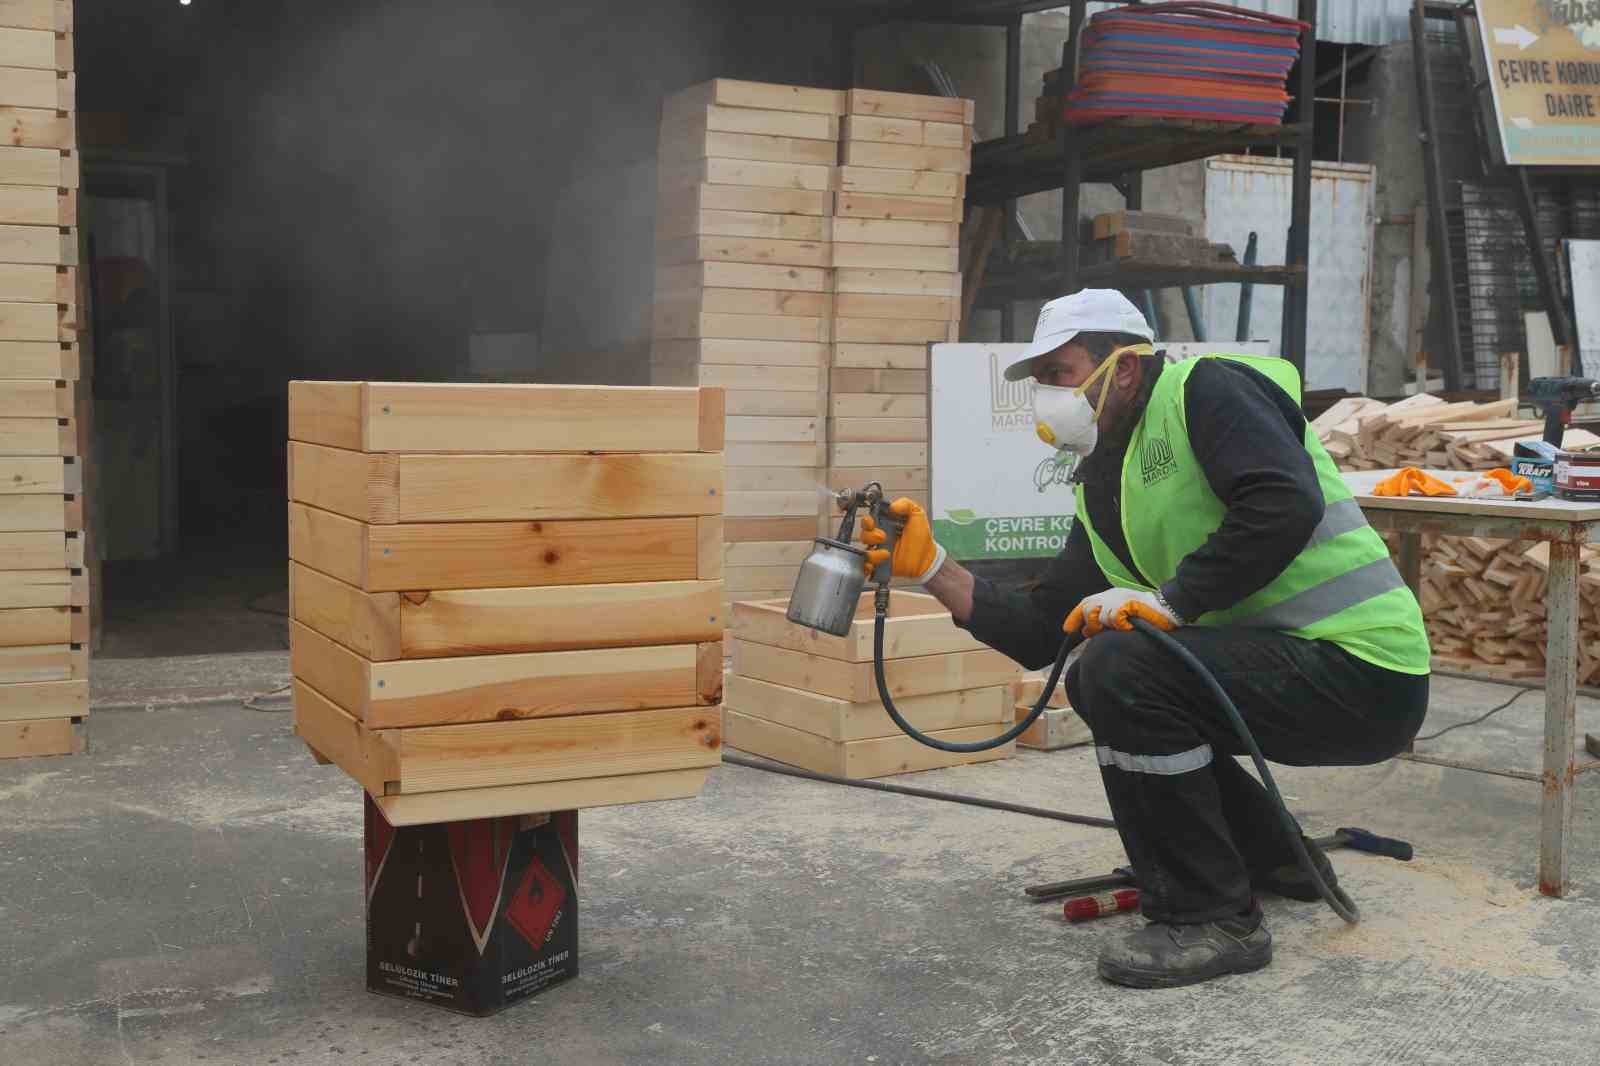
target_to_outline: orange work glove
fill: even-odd
[[[1459,490],[1462,494],[1472,496],[1494,495],[1496,485],[1504,496],[1511,496],[1519,492],[1533,492],[1533,485],[1530,479],[1516,475],[1506,468],[1497,468],[1488,471],[1455,480],[1456,486],[1465,486]]]
[[[934,541],[928,517],[923,508],[910,499],[902,497],[891,502],[889,510],[905,523],[893,550],[892,569],[894,576],[911,579],[923,585],[935,575],[947,559],[946,550]],[[874,546],[884,544],[888,536],[869,515],[862,518],[862,542],[869,546],[866,564],[869,574],[882,562],[890,559],[890,550]]]
[[[1160,629],[1170,631],[1182,624],[1156,593],[1142,590],[1114,588],[1085,598],[1073,609],[1064,621],[1063,630],[1069,634],[1077,634],[1081,629],[1086,638],[1095,636],[1107,628],[1127,631],[1132,629],[1131,617],[1143,618]]]
[[[1457,495],[1456,490],[1448,484],[1416,467],[1407,467],[1388,478],[1378,482],[1373,491],[1373,495],[1401,497],[1410,495],[1414,492],[1425,496],[1436,496]]]

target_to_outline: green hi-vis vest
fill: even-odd
[[[1303,445],[1313,458],[1325,505],[1325,514],[1302,552],[1268,585],[1226,610],[1211,612],[1191,622],[1202,625],[1276,629],[1301,638],[1332,641],[1366,662],[1394,671],[1417,675],[1429,673],[1430,650],[1419,605],[1401,579],[1383,543],[1370,526],[1332,460],[1308,424]],[[1121,522],[1136,569],[1158,586],[1171,579],[1184,558],[1202,546],[1221,524],[1227,508],[1210,487],[1192,449],[1186,425],[1185,384],[1198,359],[1165,366],[1127,449],[1122,472]],[[1077,489],[1077,520],[1083,522],[1099,565],[1113,585],[1124,588],[1150,588],[1131,574],[1093,528],[1081,484]],[[1230,359],[1255,368],[1299,401],[1300,383],[1292,364],[1279,358],[1225,355],[1201,357]]]

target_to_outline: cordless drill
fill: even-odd
[[[1543,411],[1545,418],[1543,441],[1557,449],[1561,449],[1565,428],[1570,423],[1572,412],[1579,403],[1600,398],[1600,381],[1573,376],[1532,378],[1529,383],[1529,390],[1534,403]]]

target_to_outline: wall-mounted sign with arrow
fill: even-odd
[[[1556,0],[1478,0],[1476,7],[1493,95],[1496,123],[1499,128],[1506,162],[1514,166],[1600,166],[1600,12],[1595,4],[1560,2]]]

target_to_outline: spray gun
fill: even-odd
[[[790,621],[840,637],[847,634],[854,619],[859,598],[867,583],[866,551],[851,544],[858,515],[864,508],[887,538],[880,547],[892,553],[905,523],[891,512],[880,482],[871,482],[858,491],[841,490],[833,497],[843,516],[836,538],[818,537],[811,552],[800,568],[786,615]],[[886,612],[893,566],[886,560],[873,569],[872,579],[876,586],[875,605],[880,614]]]

